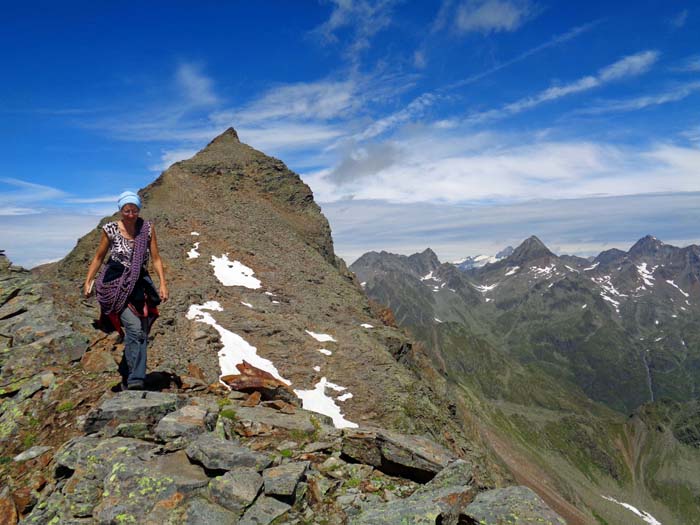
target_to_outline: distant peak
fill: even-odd
[[[651,235],[647,235],[640,239],[633,245],[629,251],[629,254],[634,255],[651,255],[657,252],[664,243],[655,237]]]
[[[514,262],[522,263],[545,257],[555,257],[555,254],[550,251],[539,238],[533,235],[521,243],[508,258],[509,259]]]

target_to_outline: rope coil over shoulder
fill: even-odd
[[[126,306],[128,298],[134,289],[139,277],[148,252],[149,238],[151,226],[150,222],[139,219],[140,223],[140,228],[134,240],[131,262],[119,278],[105,283],[104,278],[107,268],[105,264],[96,281],[96,295],[103,314],[120,314]]]

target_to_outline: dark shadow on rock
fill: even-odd
[[[160,391],[174,387],[181,388],[182,382],[179,376],[171,372],[155,371],[154,372],[148,373],[145,380],[145,389],[151,391]]]

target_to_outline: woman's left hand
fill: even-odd
[[[167,286],[163,284],[160,285],[159,293],[160,297],[163,302],[167,301],[169,297],[169,294]]]

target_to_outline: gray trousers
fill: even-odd
[[[147,318],[141,318],[136,315],[127,307],[120,315],[120,318],[125,335],[124,338],[124,360],[127,367],[122,367],[122,374],[127,384],[137,382],[143,382],[146,377],[147,353],[147,346],[149,326],[149,322]]]

